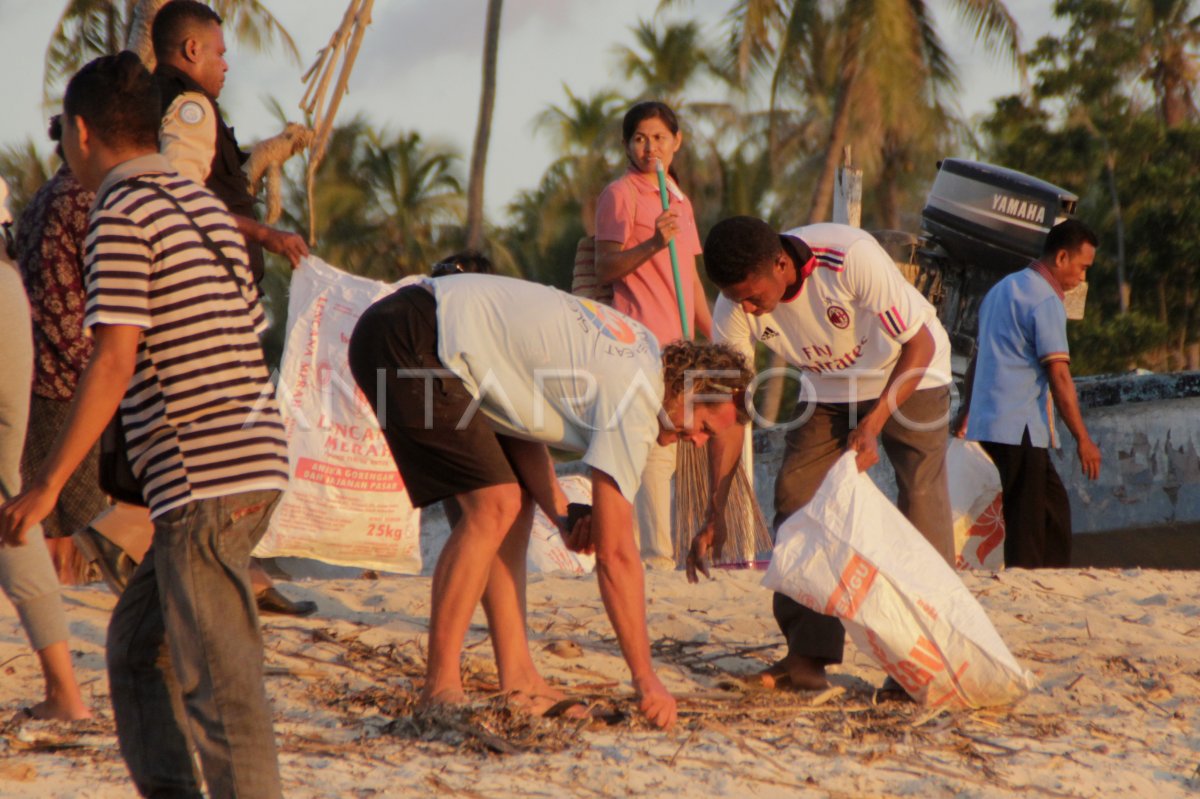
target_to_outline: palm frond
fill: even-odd
[[[1018,23],[1008,10],[1002,0],[954,0],[954,6],[965,23],[973,29],[973,34],[976,39],[982,41],[986,49],[1014,66],[1023,74],[1025,70],[1025,63],[1020,44],[1020,32]]]

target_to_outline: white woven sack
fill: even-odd
[[[290,468],[289,485],[273,515],[267,533],[254,551],[257,557],[288,556],[311,558],[334,564],[418,575],[423,570],[419,542],[420,512],[412,506],[374,412],[354,382],[347,361],[347,342],[360,315],[373,303],[415,279],[388,284],[343,272],[311,255],[293,273],[289,299],[287,336],[276,393],[287,433]]]
[[[595,556],[577,553],[568,549],[556,525],[538,508],[535,513],[527,556],[528,570],[532,573],[563,573],[577,575],[589,574],[594,570]],[[591,480],[585,475],[570,475],[559,478],[559,483],[570,502],[591,504]]]
[[[920,703],[949,708],[972,708],[1012,703],[1033,687],[1035,678],[1015,661],[983,610],[953,570],[864,473],[857,472],[854,453],[847,453],[835,464],[811,502],[788,519],[779,529],[773,558],[762,584],[815,610],[841,618],[856,646],[870,655]]]
[[[998,472],[990,458],[979,443],[952,438],[947,448],[946,463],[953,520],[958,569],[978,569],[997,570],[1003,567],[1003,545],[1005,533],[1002,505],[1002,488]]]

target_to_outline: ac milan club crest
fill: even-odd
[[[830,305],[827,309],[826,313],[828,321],[835,327],[839,329],[846,329],[850,323],[850,317],[847,311],[841,307],[836,305]]]

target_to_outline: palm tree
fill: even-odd
[[[787,0],[736,0],[726,15],[728,34],[727,61],[726,66],[728,75],[745,84],[754,71],[768,67],[776,58],[775,36],[786,23],[789,15]],[[680,0],[660,0],[660,9],[673,5],[679,4]]]
[[[0,150],[0,173],[7,183],[10,191],[9,208],[14,219],[19,219],[23,210],[36,192],[54,173],[58,166],[57,156],[43,157],[32,139],[27,139],[22,144],[6,146]]]
[[[46,52],[43,84],[46,97],[86,63],[96,57],[118,52],[129,47],[137,26],[144,27],[165,0],[68,0],[53,33]],[[224,20],[224,26],[234,40],[255,50],[264,51],[279,45],[297,62],[298,53],[292,38],[269,10],[258,0],[212,0],[209,4]]]
[[[483,215],[484,177],[493,111],[495,101],[498,45],[502,5],[502,0],[489,0],[486,25],[483,64],[483,75],[479,115],[470,171],[467,198],[467,220],[466,241],[469,248],[479,250],[483,245]]]
[[[579,206],[583,228],[589,235],[594,232],[596,199],[612,176],[614,157],[620,150],[619,114],[626,101],[614,92],[602,90],[588,97],[577,96],[564,85],[567,101],[566,106],[550,105],[535,119],[535,129],[548,131],[554,140],[560,156],[552,166],[563,178],[557,187]]]
[[[828,103],[827,132],[810,204],[809,221],[820,221],[828,217],[834,178],[844,147],[858,131],[874,143],[867,150],[878,154],[891,115],[878,102],[884,98],[904,97],[931,100],[944,90],[954,88],[952,63],[940,43],[928,4],[919,0],[845,0],[835,5],[815,0],[738,0],[728,13],[729,55],[743,80],[750,78],[755,68],[770,68],[773,111],[786,91],[797,92],[804,102],[816,105]],[[951,5],[989,50],[1021,64],[1017,25],[1001,0],[951,0]],[[660,0],[660,7],[675,4],[679,0]]]
[[[730,113],[726,119],[722,133],[705,142],[709,149],[705,156],[710,163],[715,164],[720,179],[719,202],[712,210],[698,208],[698,225],[704,230],[721,219],[736,215],[754,215],[766,219],[774,218],[777,195],[773,188],[775,177],[772,172],[772,158],[768,145],[768,129],[771,123],[769,114],[742,114]],[[799,138],[787,140],[789,148],[799,143]]]
[[[560,161],[548,169],[536,189],[520,191],[507,208],[511,222],[501,233],[500,243],[506,247],[527,278],[567,290],[571,287],[574,257],[580,237],[585,234],[578,201],[574,198],[566,162]]]
[[[318,210],[317,247],[323,258],[349,272],[386,280],[426,272],[429,266],[451,249],[460,247],[464,208],[463,192],[457,171],[458,155],[448,147],[426,144],[416,132],[392,135],[374,130],[359,116],[335,128],[315,179]],[[287,171],[287,198],[284,224],[298,224],[307,218],[307,194],[302,166]]]
[[[1194,0],[1132,0],[1130,5],[1134,15],[1134,31],[1142,45],[1142,59],[1145,69],[1144,75],[1153,86],[1161,120],[1167,128],[1177,128],[1187,121],[1197,119],[1197,108],[1193,88],[1200,74],[1197,50],[1200,45],[1200,10],[1196,10]]]
[[[854,122],[867,127],[876,144],[870,150],[879,153],[888,133],[906,139],[903,122],[906,116],[916,117],[938,108],[946,91],[958,88],[951,61],[942,44],[924,2],[882,3],[848,0],[832,21],[839,45],[833,109],[820,172],[810,202],[809,223],[827,219],[836,171]],[[955,0],[954,4],[990,49],[1001,52],[1019,63],[1020,56],[1017,25],[999,0]],[[786,53],[793,33],[805,29],[816,12],[809,3],[797,2],[793,8],[783,49]],[[899,97],[909,100],[905,106],[895,102]]]
[[[711,62],[698,24],[693,21],[665,25],[661,33],[653,22],[642,20],[631,29],[637,48],[621,45],[615,51],[626,79],[636,79],[642,85],[642,96],[659,100],[675,108],[683,106],[683,94],[688,85],[706,69],[715,70],[715,65]]]
[[[941,44],[927,4],[921,0],[844,0],[835,4],[818,0],[737,0],[728,13],[728,57],[732,72],[745,83],[770,69],[771,112],[779,111],[784,97],[795,96],[808,110],[798,131],[783,134],[772,124],[767,147],[781,180],[775,184],[793,192],[797,173],[813,176],[807,222],[823,221],[829,217],[835,173],[848,143],[859,140],[856,153],[867,156],[879,172],[884,164],[897,175],[911,143],[919,139],[923,131],[906,122],[908,115],[917,116],[941,107],[941,95],[955,86],[952,63]],[[990,50],[1006,55],[1021,65],[1017,26],[1000,0],[953,0],[952,4]],[[825,132],[818,159],[780,160],[779,139],[795,140],[796,134],[810,127],[813,118],[825,118]],[[764,413],[772,419],[778,410],[779,386],[770,387]],[[895,193],[883,203],[890,220],[897,219]],[[660,0],[660,7],[676,4],[679,0]]]
[[[464,205],[460,179],[455,173],[455,163],[460,157],[447,147],[428,147],[415,131],[390,139],[369,134],[362,160],[362,168],[380,212],[379,234],[382,261],[395,263],[390,274],[399,275],[422,273],[444,253],[463,225]]]
[[[951,96],[960,88],[952,66],[935,30],[923,30],[917,53],[908,53],[907,63],[884,64],[861,75],[855,93],[858,108],[867,110],[853,143],[855,152],[866,156],[869,191],[867,195],[875,204],[867,203],[863,213],[879,227],[898,230],[902,227],[901,214],[905,195],[926,191],[929,172],[917,172],[917,164],[931,165],[951,147],[951,139],[963,128],[949,108]],[[923,79],[924,90],[913,94],[910,80]]]

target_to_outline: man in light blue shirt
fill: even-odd
[[[1098,476],[1101,457],[1082,420],[1070,371],[1063,293],[1079,286],[1093,262],[1098,238],[1085,224],[1070,219],[1051,228],[1041,257],[1025,269],[1005,277],[987,293],[980,308],[978,350],[966,377],[967,392],[962,406],[970,411],[956,425],[956,434],[980,442],[997,466],[1002,481],[1006,567],[1053,568],[1070,566],[1071,536],[1070,508],[1066,492],[1047,452],[1055,437],[1049,413],[1049,398],[1076,439],[1082,472],[1093,481]]]

